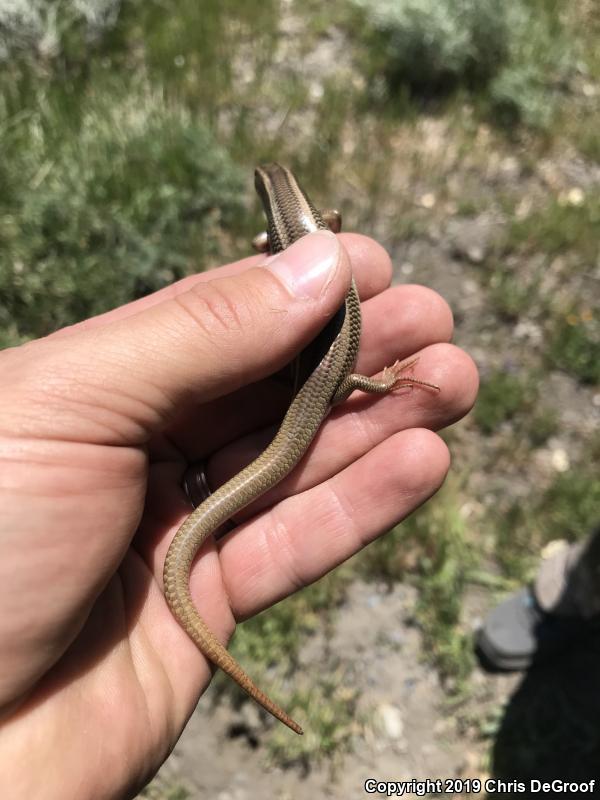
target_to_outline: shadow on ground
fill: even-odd
[[[593,778],[600,780],[600,633],[579,642],[559,658],[529,671],[509,702],[493,749],[491,773],[493,777],[505,780],[520,780],[526,783],[535,778],[545,781],[560,779],[564,781],[587,781]],[[539,792],[530,796],[539,797]]]

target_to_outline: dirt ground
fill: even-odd
[[[224,701],[211,708],[211,691],[201,700],[179,742],[149,791],[152,798],[212,798],[216,800],[253,800],[267,797],[282,800],[310,800],[324,798],[351,800],[366,797],[365,781],[412,781],[459,779],[521,781],[526,786],[533,775],[542,780],[584,781],[599,775],[598,758],[600,743],[597,721],[600,710],[600,636],[591,637],[549,666],[523,675],[488,675],[477,668],[471,676],[468,697],[451,707],[434,671],[424,663],[420,632],[414,623],[415,589],[400,584],[392,589],[356,581],[349,589],[347,602],[340,610],[331,639],[316,635],[301,657],[306,671],[332,670],[341,659],[359,692],[359,718],[364,711],[364,723],[357,720],[351,752],[332,761],[311,762],[310,768],[272,766],[261,740],[265,730],[254,705],[246,703],[236,712]],[[482,597],[473,592],[465,601],[465,608],[480,609]],[[490,797],[511,797],[514,792],[491,792]],[[534,797],[540,794],[520,791],[520,797]],[[415,787],[404,797],[419,797]]]
[[[269,768],[260,744],[260,735],[242,713],[236,714],[223,703],[211,714],[209,694],[203,698],[173,753],[161,771],[161,778],[167,785],[177,781],[188,788],[192,797],[210,797],[216,800],[248,800],[267,797],[302,800],[318,797],[339,798],[361,798],[365,796],[364,784],[368,778],[389,781],[474,775],[480,760],[479,748],[470,738],[458,735],[452,716],[443,714],[444,696],[435,672],[423,663],[419,632],[413,621],[415,589],[399,585],[389,592],[386,587],[357,582],[349,590],[348,601],[339,612],[331,641],[315,636],[303,656],[307,670],[331,669],[331,652],[348,667],[360,692],[359,709],[373,716],[368,724],[357,724],[353,742],[354,752],[336,760],[335,764],[324,763],[308,770]],[[500,683],[504,688],[515,681],[501,679]]]
[[[585,780],[597,772],[600,739],[596,730],[600,642],[590,641],[544,671],[523,675],[487,675],[476,666],[462,698],[451,702],[435,671],[426,662],[421,633],[415,621],[416,589],[401,583],[393,587],[356,581],[348,590],[347,600],[337,614],[332,637],[316,634],[302,653],[301,671],[333,673],[341,662],[360,696],[359,709],[350,753],[307,766],[273,767],[263,743],[264,727],[254,706],[247,702],[236,712],[222,699],[212,708],[210,692],[202,699],[174,751],[151,788],[160,797],[177,798],[184,786],[189,796],[219,800],[346,798],[365,798],[365,780],[372,778],[383,781],[492,777],[513,780],[537,775]],[[406,243],[385,241],[390,228],[378,232],[393,254],[397,282],[415,281],[433,287],[448,300],[456,316],[456,343],[470,351],[482,373],[512,360],[525,361],[536,331],[520,332],[514,324],[500,324],[491,311],[476,273],[505,224],[501,214],[490,210],[466,219],[444,209],[432,210],[426,230]],[[550,400],[564,422],[561,430],[523,475],[493,467],[495,439],[483,439],[467,420],[453,427],[451,448],[456,469],[471,463],[470,485],[474,504],[494,501],[504,486],[512,498],[527,493],[528,486],[547,479],[556,450],[574,450],[600,423],[600,407],[595,403],[593,389],[584,390],[563,373],[549,372],[544,377],[543,397]],[[463,628],[474,631],[501,594],[472,585],[463,598]],[[505,155],[479,176],[478,195],[498,191],[498,180],[516,180],[514,158]],[[599,175],[582,174],[577,161],[551,165],[554,178],[568,187],[577,175],[586,186],[599,182]],[[523,181],[523,190],[533,197],[544,192],[544,176],[551,167],[541,164],[537,174]],[[464,163],[450,178],[457,181]]]
[[[333,634],[316,633],[302,651],[300,672],[334,674],[340,663],[360,696],[350,752],[302,766],[274,767],[264,742],[264,722],[250,702],[236,712],[223,697],[213,706],[209,690],[149,792],[149,797],[248,800],[265,797],[294,800],[365,798],[365,780],[400,781],[455,778],[524,780],[521,797],[540,796],[527,790],[529,778],[585,780],[600,774],[600,735],[598,731],[600,638],[592,637],[549,666],[523,675],[488,675],[476,666],[463,693],[453,699],[426,658],[422,635],[416,620],[417,588],[401,583],[392,586],[355,581],[334,620]],[[383,203],[360,197],[351,169],[341,163],[336,201],[355,220],[369,219],[366,231],[391,251],[396,282],[427,284],[445,297],[454,311],[456,327],[454,342],[472,354],[483,377],[496,370],[523,371],[535,369],[543,356],[544,314],[535,305],[517,320],[503,319],[494,306],[484,274],[495,247],[513,218],[522,219],[553,196],[574,202],[600,185],[600,166],[585,161],[566,143],[535,159],[524,145],[513,147],[508,139],[502,143],[484,123],[470,139],[449,117],[424,115],[414,127],[402,128],[385,153],[387,192]],[[467,477],[462,496],[470,498],[461,511],[475,521],[500,500],[526,499],[581,456],[585,444],[600,426],[600,394],[557,369],[540,371],[540,398],[559,418],[558,430],[544,445],[520,460],[496,456],[515,442],[509,425],[485,437],[468,419],[453,426],[450,442],[454,470]],[[295,53],[295,28],[281,49],[282,70],[298,70],[320,82],[320,61],[347,70],[342,38],[332,35],[306,59]],[[583,284],[582,295],[592,297],[597,285],[597,266],[569,268],[561,255],[549,264],[539,288],[540,296],[556,297]],[[502,595],[498,587],[470,585],[462,599],[462,629],[473,632]],[[540,254],[512,259],[516,284],[523,286],[540,265]],[[309,110],[285,120],[290,132],[301,139],[315,127]],[[360,159],[360,143],[351,127],[345,151]],[[414,225],[408,236],[402,233],[406,215]],[[493,577],[496,567],[491,558],[482,567]],[[470,537],[478,538],[477,522],[470,522]],[[495,790],[490,796],[503,797],[514,793]],[[417,786],[403,796],[418,797]]]

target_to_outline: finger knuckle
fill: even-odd
[[[183,297],[182,302],[194,320],[210,337],[221,334],[240,334],[252,328],[253,315],[251,311],[251,303],[246,294],[234,289],[231,285],[224,287],[219,280],[202,284],[192,289],[191,302],[187,302]]]

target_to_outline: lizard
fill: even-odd
[[[420,384],[440,391],[439,387],[403,374],[417,359],[385,368],[379,380],[352,372],[358,353],[361,329],[361,302],[353,279],[344,302],[318,335],[299,355],[294,362],[295,382],[293,399],[273,440],[259,456],[200,503],[179,528],[168,550],[163,571],[164,593],[172,613],[206,658],[226,673],[266,710],[296,733],[303,734],[302,728],[281,708],[262,692],[210,630],[194,606],[189,587],[191,566],[200,548],[207,538],[239,511],[281,481],[301,460],[332,407],[342,402],[355,390],[382,395],[400,386]],[[255,249],[273,254],[279,253],[303,236],[314,231],[331,229],[335,234],[341,229],[341,217],[337,211],[319,212],[290,170],[276,163],[255,168],[255,186],[267,217],[267,231],[254,239]]]

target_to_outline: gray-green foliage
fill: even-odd
[[[238,208],[241,183],[238,173],[207,129],[189,113],[169,106],[158,93],[140,91],[109,102],[91,100],[81,113],[79,126],[69,137],[58,136],[52,109],[10,121],[0,132],[0,147],[4,155],[0,176],[3,189],[0,201],[0,329],[9,330],[4,343],[42,334],[154,290],[193,269],[214,242],[219,222]]]
[[[42,334],[136,298],[202,266],[203,255],[214,250],[221,223],[227,224],[240,207],[242,184],[241,174],[198,113],[168,99],[160,86],[151,86],[144,77],[123,72],[117,81],[103,68],[102,33],[116,22],[117,2],[78,0],[48,3],[0,0],[0,47],[11,54],[0,77],[0,187],[0,347]],[[61,78],[64,65],[69,65],[69,80]],[[89,37],[94,37],[96,50],[88,50]]]
[[[509,35],[506,61],[491,81],[488,88],[489,94],[488,102],[492,110],[501,115],[505,122],[521,121],[532,127],[547,128],[552,122],[560,96],[576,66],[575,51],[559,15],[553,7],[553,2],[527,2],[513,0],[512,4],[498,4],[499,11],[505,9]]]
[[[435,89],[450,82],[459,82],[469,77],[485,77],[494,72],[498,63],[505,59],[508,35],[506,14],[502,11],[503,5],[490,0],[373,0],[354,0],[355,4],[363,9],[377,37],[384,70],[389,81],[405,82],[414,87]]]
[[[67,38],[73,29],[77,29],[82,39],[89,42],[101,35],[103,31],[114,25],[119,11],[120,0],[0,0],[0,61],[8,59],[18,52],[30,58],[40,56],[48,58],[58,56],[65,48]]]
[[[550,92],[556,90],[572,68],[574,61],[552,0],[511,0],[502,4],[492,0],[351,0],[364,14],[373,73],[384,77],[387,90],[393,93],[404,87],[419,93],[438,93],[461,87],[471,90],[485,90],[485,104],[506,122],[520,121],[542,127],[550,121],[554,106]]]

